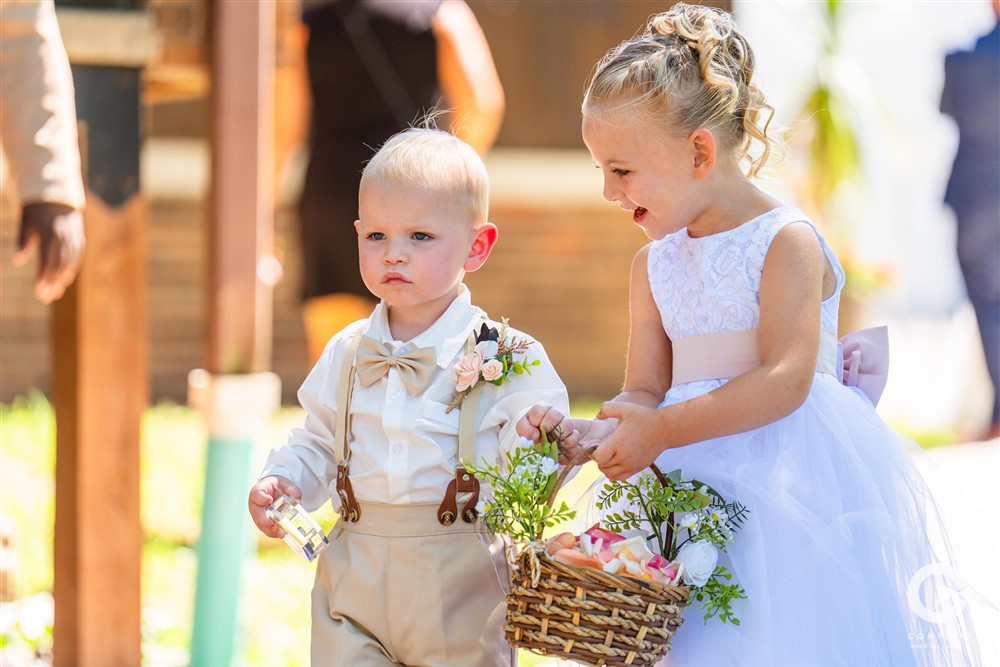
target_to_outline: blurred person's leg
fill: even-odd
[[[957,232],[957,252],[968,295],[975,311],[988,369],[994,392],[991,416],[986,439],[1000,437],[1000,223],[995,210],[985,207],[977,212],[960,217]]]
[[[304,301],[302,311],[311,366],[318,361],[327,343],[332,336],[351,323],[369,316],[377,303],[373,298],[346,293],[340,293],[311,298]]]

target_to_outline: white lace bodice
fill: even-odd
[[[654,242],[649,250],[648,273],[652,293],[660,314],[663,327],[671,340],[692,335],[757,328],[759,324],[759,292],[764,261],[771,242],[778,231],[791,222],[804,221],[815,227],[800,210],[789,207],[779,207],[725,232],[698,238],[691,238],[685,229]],[[837,286],[833,295],[821,304],[821,327],[836,330],[840,292],[844,282],[844,275],[839,263],[820,233],[816,230],[824,251],[832,264],[837,277]]]
[[[654,242],[650,248],[647,267],[651,290],[665,331],[672,341],[700,334],[756,329],[759,325],[759,293],[764,261],[771,242],[780,229],[792,222],[805,221],[814,229],[838,279],[834,293],[821,304],[821,327],[836,333],[840,295],[844,282],[844,273],[836,257],[814,224],[800,210],[789,207],[778,207],[731,230],[699,238],[690,237],[685,229]],[[704,393],[724,384],[727,380],[704,380],[675,385],[669,392],[664,402],[676,402]]]

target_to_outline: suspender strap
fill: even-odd
[[[334,452],[337,462],[337,474],[336,487],[340,502],[340,513],[343,519],[353,522],[360,520],[360,508],[355,497],[349,477],[349,466],[350,450],[349,446],[350,428],[350,409],[356,371],[355,356],[364,332],[361,328],[349,343],[342,366],[338,388],[338,407],[337,426]]]
[[[475,523],[479,512],[475,509],[479,499],[480,484],[473,474],[465,469],[466,462],[475,462],[475,440],[481,384],[477,384],[460,405],[458,444],[455,478],[450,481],[438,511],[438,519],[441,524],[447,526],[455,521],[457,514],[457,494],[471,494],[463,506],[462,519],[467,523]],[[466,354],[470,354],[475,348],[475,338],[471,336],[466,346]]]
[[[474,523],[478,517],[477,507],[480,491],[480,483],[471,472],[466,470],[465,463],[475,461],[475,439],[481,386],[477,384],[460,406],[457,460],[455,478],[450,481],[438,510],[438,519],[441,524],[447,526],[452,524],[458,516],[457,499],[458,494],[470,494],[463,506],[462,519],[467,523]],[[334,452],[337,462],[337,476],[336,487],[340,502],[340,514],[346,521],[357,522],[360,518],[360,507],[355,497],[349,477],[350,439],[350,409],[356,371],[355,356],[363,334],[362,329],[351,340],[346,351],[339,381],[337,428]],[[475,339],[473,335],[466,344],[466,355],[474,351]]]

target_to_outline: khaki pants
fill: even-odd
[[[447,527],[437,523],[437,505],[390,505],[361,503],[361,520],[355,524],[339,520],[330,534],[330,545],[321,553],[312,598],[312,664],[316,667],[361,667],[397,664],[426,667],[497,667],[514,664],[513,653],[502,634],[508,578],[503,541],[491,535],[480,522],[471,525],[461,521]]]

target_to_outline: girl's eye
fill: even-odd
[[[376,241],[385,240],[385,234],[381,232],[373,232],[368,235],[368,239]]]
[[[411,235],[413,239],[418,241],[429,240],[432,238],[429,234],[422,232],[415,232]]]
[[[613,174],[619,177],[623,177],[630,173],[630,171],[625,169],[615,168],[611,170]]]

